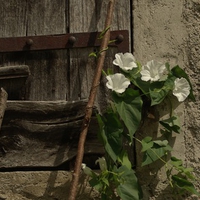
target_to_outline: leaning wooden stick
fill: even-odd
[[[70,190],[70,194],[68,200],[75,200],[77,192],[78,185],[81,168],[84,152],[84,147],[85,141],[87,134],[90,121],[92,113],[92,109],[94,105],[94,102],[96,97],[97,89],[99,85],[104,62],[106,53],[105,49],[107,49],[110,38],[110,29],[108,29],[108,30],[103,37],[100,49],[100,51],[98,59],[97,66],[90,93],[88,101],[86,108],[85,115],[83,122],[79,140],[77,155],[75,165],[72,182]],[[114,7],[115,0],[110,0],[108,5],[108,9],[107,14],[105,25],[105,29],[109,27],[110,27],[111,24]]]
[[[6,91],[2,88],[0,88],[0,130],[1,128],[1,127],[5,111],[6,107],[7,99],[8,95]]]

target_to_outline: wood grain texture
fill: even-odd
[[[6,91],[2,88],[0,88],[0,129],[1,131],[1,127],[5,111],[6,107],[7,99],[8,95]]]
[[[24,65],[25,64],[29,66],[31,75],[27,81],[26,85],[22,90],[22,95],[18,99],[35,100],[66,100],[66,96],[68,91],[68,80],[67,76],[68,66],[68,55],[67,50],[63,51],[48,51],[30,52],[22,53],[24,52],[4,53],[0,54],[0,66],[19,65],[19,64]],[[0,12],[0,37],[25,36],[51,34],[49,35],[66,33],[67,28],[66,1],[64,0],[51,0],[53,1],[46,0],[38,2],[32,0],[28,1],[24,0],[21,1],[17,0],[10,0],[6,2],[2,0],[0,0],[2,12]]]
[[[9,99],[17,99],[20,97],[21,93],[20,94],[21,88],[23,88],[25,86],[26,80],[30,74],[29,67],[25,65],[17,65],[15,66],[10,66],[0,67],[0,87],[3,87],[6,91],[8,93]]]
[[[100,31],[100,32],[104,29],[105,19],[107,9],[107,5],[108,1],[104,0],[100,1],[96,0],[90,0],[84,1],[74,0],[70,2],[69,23],[69,29],[71,33],[76,32],[89,32]],[[96,60],[93,58],[87,56],[94,51],[98,51],[100,49],[88,48],[86,49],[74,49],[70,50],[70,99],[78,99],[87,98],[89,95],[91,85],[96,65]],[[116,2],[116,3],[111,30],[119,30],[125,29],[130,30],[130,2],[127,0],[123,1],[121,0]],[[105,77],[102,77],[99,91],[97,95],[97,99],[95,104],[100,110],[104,110],[108,93],[105,87]],[[107,56],[105,61],[105,65],[104,69],[110,68],[112,69],[114,68],[112,62],[117,49],[110,48],[107,52]],[[113,70],[116,71],[117,67]]]
[[[26,90],[26,95],[25,99],[42,101],[43,100],[66,100],[66,97],[68,89],[67,70],[68,72],[68,55],[67,50],[63,51],[45,51],[27,54],[26,64],[30,66],[31,74],[31,78],[28,80]],[[30,1],[27,1],[27,35],[49,35],[66,33],[67,27],[66,5],[67,1],[63,0],[51,0],[53,1],[45,0],[37,2],[33,0]]]
[[[8,101],[1,132],[0,133],[0,168],[21,167],[30,167],[59,166],[75,157],[77,148],[77,143],[84,112],[84,107],[88,97],[96,65],[96,59],[87,56],[93,51],[98,51],[98,49],[90,48],[82,48],[78,49],[49,51],[24,52],[0,53],[0,69],[10,66],[21,66],[27,65],[30,71],[30,75],[27,80],[22,83],[23,87],[19,89],[15,89],[13,84],[9,86],[15,90],[17,95],[7,96],[11,99],[17,101]],[[27,0],[0,0],[0,37],[7,37],[60,34],[65,33],[102,31],[104,27],[107,4],[106,0],[45,0],[41,1]],[[130,2],[127,0],[118,0],[116,4],[111,30],[130,29]],[[96,138],[98,129],[97,122],[92,119],[85,148],[85,153],[91,156],[102,154],[103,150],[101,145],[97,142]],[[100,84],[96,102],[97,109],[102,112],[107,104],[108,92],[105,86],[105,77],[102,77]],[[104,70],[111,67],[115,72],[118,68],[114,67],[112,62],[117,49],[111,47],[107,52]],[[73,100],[75,106],[70,107]]]
[[[85,109],[86,101],[82,99],[82,101],[69,102],[63,101],[45,101],[41,102],[33,101],[8,101],[0,138],[0,168],[11,167],[49,167],[58,166],[71,160],[76,156],[76,149]],[[96,139],[96,134],[98,127],[97,123],[94,117],[92,119],[92,125],[89,130],[88,139],[85,149],[85,154],[92,155],[102,155],[103,150],[102,145],[99,144]],[[94,113],[96,112],[94,108]]]

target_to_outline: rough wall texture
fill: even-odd
[[[68,200],[69,190],[70,186],[72,177],[70,172],[62,171],[44,171],[36,172],[30,171],[32,172],[6,172],[0,173],[0,200]],[[77,200],[92,200],[99,199],[98,194],[89,187],[87,181],[89,180],[82,174],[80,178],[80,186],[78,190],[77,196]]]
[[[134,50],[136,59],[142,62],[143,64],[150,60],[155,59],[160,60],[164,62],[169,61],[172,67],[177,64],[186,70],[189,75],[194,88],[194,93],[196,98],[196,102],[191,102],[187,101],[184,105],[176,105],[175,111],[181,119],[182,123],[182,133],[179,135],[174,135],[176,138],[174,145],[173,155],[184,160],[187,166],[194,167],[195,175],[199,177],[200,173],[200,163],[199,165],[200,155],[199,151],[200,147],[200,117],[199,102],[200,98],[199,91],[199,84],[200,76],[199,72],[200,66],[200,39],[199,35],[200,29],[200,0],[175,0],[177,1],[171,0],[135,0],[133,3],[134,29]],[[138,166],[138,170],[145,194],[144,199],[158,200],[159,199],[173,199],[165,181],[165,173],[163,168],[156,175],[155,170],[158,166],[153,166],[142,169]],[[147,122],[148,130],[156,126]],[[167,105],[163,105],[163,109],[159,110],[161,117],[164,113],[164,107]],[[183,199],[199,199],[193,196],[191,197],[183,197]],[[199,183],[195,186],[200,189]],[[139,164],[140,162],[140,158],[138,158]]]

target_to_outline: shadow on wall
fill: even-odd
[[[33,192],[27,192],[23,191],[22,194],[23,197],[27,199],[36,200],[67,200],[69,196],[69,190],[71,183],[71,179],[66,181],[65,183],[58,186],[55,186],[55,180],[57,176],[58,172],[59,171],[55,171],[51,172],[49,180],[44,194],[41,196],[34,195]],[[77,195],[77,200],[97,200],[99,199],[99,195],[93,189],[88,186],[87,181],[88,183],[88,179],[85,175],[81,175],[80,179],[80,183]]]

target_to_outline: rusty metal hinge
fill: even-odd
[[[44,50],[63,49],[74,48],[93,47],[100,46],[101,41],[98,37],[100,33],[98,32],[86,32],[84,33],[72,33],[57,35],[32,36],[22,37],[20,37],[0,38],[0,52],[10,52],[25,51],[40,50]],[[109,44],[109,46],[113,47],[117,47],[119,51],[124,53],[129,51],[129,34],[127,30],[119,30],[117,31],[111,31],[110,34],[110,40],[115,40],[115,42]]]

